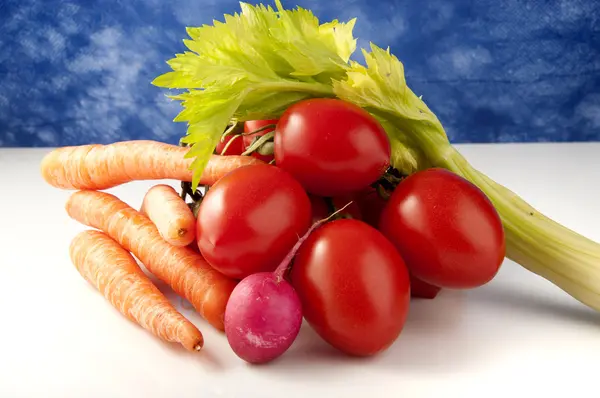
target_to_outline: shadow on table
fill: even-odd
[[[308,325],[304,325],[300,335],[290,350],[278,361],[276,366],[270,367],[269,374],[278,374],[283,377],[293,375],[295,371],[309,370],[312,377],[327,379],[334,377],[336,373],[347,374],[348,368],[365,369],[365,365],[378,369],[388,369],[394,372],[436,372],[445,373],[453,371],[463,366],[467,367],[486,353],[484,347],[485,342],[470,341],[470,334],[460,329],[465,298],[461,292],[444,291],[434,300],[413,299],[409,316],[400,337],[389,349],[375,356],[367,358],[359,358],[347,356],[332,348],[319,337]],[[465,352],[467,346],[470,352]]]
[[[336,373],[347,375],[349,368],[366,370],[365,364],[373,369],[407,373],[429,373],[450,374],[495,361],[488,356],[503,355],[502,350],[490,350],[490,344],[494,344],[498,334],[488,335],[490,330],[503,327],[500,323],[495,326],[493,317],[485,319],[486,325],[473,324],[473,318],[466,319],[465,305],[468,300],[478,300],[478,308],[484,307],[484,310],[504,309],[527,315],[547,317],[596,326],[600,325],[600,314],[575,301],[560,301],[555,298],[542,296],[510,286],[496,285],[485,293],[469,298],[465,292],[443,290],[435,300],[412,300],[409,317],[400,337],[389,350],[370,358],[356,358],[347,356],[329,346],[307,325],[303,325],[303,329],[294,345],[274,366],[269,366],[269,374],[289,377],[296,371],[310,371],[311,377],[327,379],[335,378]]]
[[[530,313],[538,317],[543,316],[555,319],[571,322],[577,322],[593,326],[600,326],[600,313],[588,307],[567,295],[567,293],[561,292],[570,300],[557,299],[555,295],[542,295],[530,292],[525,289],[498,284],[488,290],[485,295],[481,295],[477,300],[484,301],[487,306],[494,307],[500,307],[522,313]]]

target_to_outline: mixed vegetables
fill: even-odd
[[[179,146],[150,141],[132,141],[55,149],[42,160],[41,173],[49,185],[76,190],[65,206],[70,217],[98,231],[84,231],[71,242],[71,258],[78,271],[126,316],[166,341],[178,342],[192,352],[203,348],[202,333],[178,312],[150,282],[131,255],[185,299],[214,327],[223,331],[233,351],[246,362],[263,363],[279,357],[295,342],[303,319],[330,345],[352,356],[372,356],[388,348],[400,337],[413,298],[434,299],[442,289],[475,289],[493,280],[506,256],[551,281],[583,303],[600,310],[600,246],[543,216],[514,194],[471,167],[449,143],[440,121],[406,85],[402,65],[391,53],[372,45],[371,52],[364,52],[366,66],[349,60],[357,42],[352,36],[353,21],[320,23],[308,9],[287,10],[276,0],[277,8],[242,4],[242,12],[213,25],[187,29],[191,39],[184,42],[190,50],[168,62],[174,70],[154,80],[156,85],[186,90],[174,97],[185,107],[176,120],[188,122],[188,131]],[[147,192],[139,212],[104,190],[134,180],[176,179],[182,182],[179,194],[170,185],[156,185]]]

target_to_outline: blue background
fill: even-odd
[[[358,18],[355,34],[363,47],[370,40],[383,47],[388,46],[405,64],[408,83],[417,94],[421,94],[445,126],[452,142],[567,141],[600,140],[600,0],[533,1],[505,0],[454,1],[450,0],[423,1],[305,0],[295,2],[283,0],[286,7],[298,5],[312,9],[322,20]],[[240,9],[236,0],[126,0],[80,1],[44,0],[0,0],[0,146],[56,146],[95,142],[104,143],[127,139],[154,139],[176,143],[186,125],[172,122],[180,106],[166,99],[162,90],[150,85],[151,79],[168,70],[165,61],[184,49],[185,26],[196,26]]]

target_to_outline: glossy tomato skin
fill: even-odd
[[[377,229],[382,212],[387,203],[385,199],[381,197],[375,188],[369,187],[357,193],[354,198],[355,202],[359,208],[363,221]]]
[[[375,181],[386,171],[390,161],[390,143],[385,131],[379,123],[368,112],[353,104],[341,100],[320,98],[301,101],[288,108],[280,119],[275,132],[275,159],[278,166],[289,172],[303,185],[308,192],[320,196],[332,197],[355,192],[366,187]]]
[[[417,298],[430,299],[434,299],[438,295],[442,288],[432,285],[417,278],[411,274],[410,277],[411,293],[411,297]]]
[[[478,287],[490,281],[497,273],[505,255],[504,230],[499,216],[492,204],[481,190],[465,179],[447,170],[434,168],[418,172],[410,176],[400,183],[391,196],[381,216],[380,229],[397,248],[406,262],[408,268],[414,276],[430,284],[444,288],[465,289]]]
[[[197,218],[197,241],[201,254],[215,269],[232,278],[241,279],[249,275],[259,272],[273,271],[297,241],[298,237],[304,235],[311,223],[311,206],[307,195],[299,183],[284,171],[274,166],[263,164],[241,167],[229,173],[212,186],[202,201]]]
[[[237,137],[229,146],[225,152],[223,152],[228,142],[232,140],[234,136],[232,135],[225,137],[224,141],[219,141],[215,149],[215,153],[219,155],[241,155],[245,150],[244,143],[242,137]]]
[[[276,119],[271,119],[269,120],[253,120],[244,122],[244,133],[249,133],[271,124],[275,124],[279,121]],[[274,128],[270,128],[262,131],[259,133],[252,135],[243,136],[244,150],[250,147],[252,143],[256,138],[264,135],[274,130]],[[262,155],[257,152],[253,152],[251,156],[259,159],[267,163],[268,163],[274,159],[274,155]]]
[[[379,231],[360,221],[348,219],[342,219],[325,224],[313,232],[297,253],[291,273],[291,281],[301,299],[305,319],[318,334],[331,345],[345,353],[357,356],[369,356],[385,350],[396,340],[402,330],[408,313],[410,300],[409,274],[401,257],[395,248]]]

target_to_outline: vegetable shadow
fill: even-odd
[[[569,297],[569,301],[562,299],[555,299],[554,296],[539,295],[529,291],[499,284],[488,290],[485,295],[481,295],[478,300],[491,307],[500,307],[516,312],[526,313],[538,317],[542,316],[554,319],[558,319],[570,322],[576,322],[596,327],[600,326],[600,314],[592,309],[587,307],[576,300]],[[562,292],[562,294],[567,295],[567,293]]]
[[[405,374],[414,373],[430,373],[449,374],[457,372],[462,368],[468,369],[473,367],[474,363],[480,362],[487,353],[484,344],[478,341],[465,329],[465,322],[464,318],[466,297],[463,292],[443,289],[434,300],[412,298],[410,311],[407,321],[401,335],[392,348],[382,359],[382,366],[393,368]]]
[[[225,365],[215,350],[218,345],[210,344],[205,344],[201,351],[197,353],[191,353],[180,344],[170,343],[165,343],[156,338],[156,341],[161,349],[167,350],[173,354],[178,356],[185,360],[191,355],[195,360],[201,366],[203,371],[218,372],[225,370]],[[188,320],[198,327],[201,332],[204,331],[203,336],[207,337],[206,330],[212,327],[196,312],[191,304],[186,300],[182,298],[173,291],[172,288],[148,271],[142,263],[138,261],[139,266],[145,274],[178,311],[184,315]],[[224,333],[221,337],[225,338]]]
[[[476,345],[471,344],[472,353],[466,354],[465,347],[468,337],[460,329],[464,298],[461,292],[443,290],[435,300],[419,299],[412,299],[410,313],[401,335],[389,349],[375,356],[362,358],[345,355],[327,344],[305,323],[294,345],[274,365],[269,367],[269,373],[283,378],[303,369],[311,369],[311,377],[318,379],[329,380],[337,373],[347,376],[348,368],[360,369],[372,365],[380,369],[400,369],[404,372],[425,372],[437,371],[445,373],[454,371],[462,365],[469,366],[464,361],[479,360],[476,352],[485,353],[484,346],[480,351]]]

